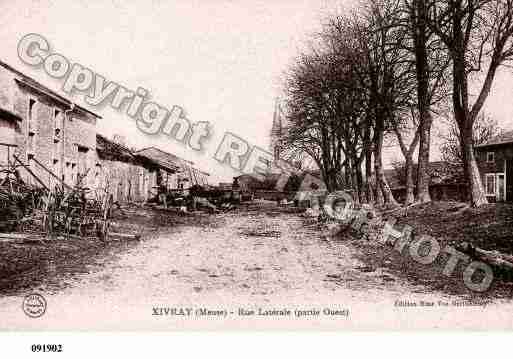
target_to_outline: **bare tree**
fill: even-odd
[[[404,73],[405,81],[409,81],[408,93],[404,94],[403,104],[407,107],[402,112],[400,117],[396,117],[393,123],[393,129],[405,159],[405,164],[407,189],[406,204],[414,203],[414,188],[412,171],[413,165],[413,154],[419,145],[417,173],[416,177],[417,197],[420,202],[430,202],[429,187],[430,179],[428,173],[432,124],[434,111],[444,100],[446,96],[447,71],[449,63],[444,46],[441,42],[427,26],[427,0],[400,0],[397,9],[399,13],[394,26],[405,33],[406,38],[396,46],[402,46],[409,54],[404,66]],[[406,143],[409,138],[410,143]]]
[[[420,127],[415,119],[415,112],[412,108],[412,113],[411,117],[413,125],[413,128],[404,129],[399,127],[398,122],[394,121],[393,125],[394,131],[397,137],[398,143],[405,160],[404,167],[406,192],[405,205],[409,205],[415,202],[413,170],[413,156],[419,142],[421,126]],[[405,133],[413,133],[413,137],[410,142],[407,142],[407,138],[405,138]]]
[[[411,105],[412,81],[409,55],[405,48],[406,34],[404,30],[398,26],[401,14],[400,9],[400,2],[392,0],[381,0],[366,4],[365,27],[360,30],[360,34],[362,53],[360,57],[365,65],[367,89],[368,93],[367,113],[373,124],[372,148],[374,163],[374,172],[376,184],[376,200],[378,204],[386,203],[397,205],[384,174],[382,159],[383,151],[383,143],[385,135],[398,127],[397,121]]]
[[[513,0],[431,0],[428,9],[428,19],[427,24],[445,44],[452,62],[452,101],[455,120],[458,128],[464,171],[470,194],[470,201],[473,206],[479,206],[487,202],[474,153],[474,138],[473,134],[474,124],[490,92],[498,68],[513,59]],[[471,84],[478,89],[476,97],[471,96],[470,89]]]
[[[289,125],[286,129],[282,139],[285,156],[289,158],[293,158],[305,153],[315,161],[320,170],[328,191],[340,190],[343,186],[341,175],[344,160],[342,151],[343,137],[340,129],[337,108],[331,105],[337,94],[330,87],[330,80],[332,76],[328,75],[333,64],[329,63],[330,58],[317,51],[312,51],[312,53],[299,56],[296,63],[291,70],[287,82],[287,89],[286,108]]]
[[[427,156],[421,157],[424,162],[429,161],[429,137],[431,126],[431,105],[441,98],[436,90],[443,79],[440,63],[439,52],[428,50],[434,43],[430,34],[423,44],[425,52],[425,69],[417,73],[416,47],[418,32],[417,8],[405,0],[380,0],[361,4],[360,11],[349,16],[338,16],[330,18],[311,51],[300,56],[290,72],[287,84],[287,108],[290,126],[284,138],[289,153],[297,155],[306,153],[317,162],[329,191],[348,185],[354,189],[356,200],[397,205],[384,174],[383,161],[383,143],[387,134],[395,134],[405,157],[409,174],[407,203],[413,202],[413,153],[422,138]],[[419,81],[424,86],[419,97]],[[404,4],[413,6],[414,11]],[[362,171],[362,164],[365,169],[365,176]],[[422,123],[421,112],[425,117]],[[422,99],[423,107],[418,105]]]
[[[431,200],[429,192],[429,185],[430,179],[428,173],[432,120],[431,106],[434,96],[440,85],[445,68],[438,55],[436,39],[433,41],[433,34],[429,29],[427,25],[428,9],[428,0],[413,0],[410,2],[407,0],[405,2],[408,14],[409,33],[413,41],[413,53],[415,61],[415,71],[417,83],[417,108],[419,116],[419,148],[417,174],[417,197],[420,202],[428,202]],[[412,198],[407,198],[408,203]]]
[[[442,155],[442,160],[453,163],[463,164],[463,157],[461,149],[459,129],[457,125],[452,121],[448,125],[448,129],[439,132],[439,136],[442,140],[440,147],[440,151]],[[501,131],[496,120],[485,113],[480,113],[473,125],[473,141],[474,145],[480,145],[485,143],[494,137],[499,135]]]

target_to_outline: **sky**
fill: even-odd
[[[152,136],[142,133],[124,111],[119,112],[108,107],[96,107],[85,104],[83,92],[72,95],[72,100],[102,116],[97,125],[99,133],[110,137],[116,134],[126,137],[128,144],[137,148],[156,146],[195,163],[197,167],[211,173],[211,183],[222,181],[231,182],[233,176],[240,174],[212,159],[226,131],[234,133],[252,144],[268,150],[275,98],[281,94],[284,73],[293,59],[306,44],[310,35],[319,29],[321,21],[330,13],[343,11],[352,5],[352,1],[316,0],[221,1],[217,0],[201,1],[183,0],[177,1],[65,0],[47,1],[25,0],[0,0],[0,59],[52,89],[61,92],[62,81],[51,78],[41,69],[26,65],[17,57],[17,44],[26,33],[39,33],[49,41],[52,51],[63,55],[73,63],[78,63],[132,90],[142,87],[149,91],[151,100],[169,108],[175,105],[182,106],[191,122],[207,121],[211,124],[212,136],[205,144],[206,151],[199,153],[164,135]],[[511,74],[502,72],[486,106],[504,127],[511,128],[513,108]],[[401,157],[396,147],[385,152],[385,165]],[[435,160],[439,155],[435,148],[432,155]],[[435,130],[434,145],[437,140]]]

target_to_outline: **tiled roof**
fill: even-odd
[[[146,148],[135,152],[136,155],[145,157],[150,159],[156,163],[160,166],[166,169],[174,172],[180,170],[182,167],[182,162],[183,160],[176,156],[170,153],[166,152],[154,147],[149,147],[151,148]]]
[[[53,98],[58,101],[65,103],[67,105],[74,105],[76,109],[89,114],[99,119],[103,118],[95,113],[83,107],[73,103],[72,101],[68,99],[37,81],[31,77],[17,70],[11,66],[0,60],[0,65],[6,69],[14,73],[21,78],[21,80],[17,80],[20,85],[24,85]]]
[[[115,160],[127,162],[131,162],[135,160],[135,156],[128,148],[124,146],[114,142],[99,134],[96,134],[96,149],[98,154],[102,159]]]
[[[429,163],[428,170],[430,178],[430,185],[441,184],[452,184],[461,183],[463,180],[463,170],[462,166],[444,161],[434,161]],[[403,167],[400,172],[395,169],[390,169],[384,170],[385,176],[391,189],[399,189],[405,187],[405,173],[399,173],[406,170]],[[413,180],[416,184],[417,172],[417,164],[413,164]]]
[[[162,167],[172,171],[184,174],[187,176],[192,176],[197,175],[210,176],[210,174],[206,172],[196,168],[192,167],[193,162],[179,157],[171,153],[167,152],[155,147],[148,147],[135,152],[136,155],[147,158],[155,162]]]
[[[483,144],[474,146],[477,147],[475,148],[497,145],[508,144],[512,144],[513,142],[513,129],[512,131],[508,131],[504,132],[499,135],[494,137],[490,140]]]
[[[22,118],[20,117],[16,114],[6,109],[4,109],[0,108],[0,116],[5,119],[7,120],[18,121],[22,121]]]

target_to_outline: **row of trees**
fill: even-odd
[[[439,114],[451,108],[454,133],[457,138],[471,202],[475,207],[486,202],[474,154],[475,123],[489,94],[498,69],[513,58],[513,0],[370,0],[361,3],[351,14],[334,16],[326,20],[320,33],[314,37],[310,48],[299,55],[287,75],[285,108],[289,124],[282,138],[282,145],[291,159],[307,155],[314,160],[321,172],[328,190],[333,191],[350,186],[354,189],[356,200],[396,205],[395,200],[385,178],[382,158],[385,139],[394,137],[405,159],[407,203],[430,201],[428,169],[433,121],[439,119]],[[414,156],[418,147],[417,176],[413,175]]]

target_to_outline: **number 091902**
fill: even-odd
[[[62,352],[62,345],[60,344],[46,344],[42,345],[40,344],[33,344],[31,347],[31,351],[34,352]]]

